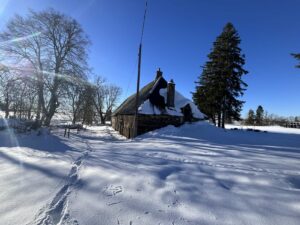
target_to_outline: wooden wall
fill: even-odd
[[[132,138],[134,133],[133,127],[134,123],[134,116],[132,115],[118,115],[112,117],[112,127],[117,131],[119,131],[119,133],[127,138]]]
[[[139,115],[138,118],[138,135],[140,135],[150,131],[164,127],[168,125],[180,126],[184,121],[183,122],[183,117],[166,115]],[[133,130],[134,120],[134,115],[118,115],[112,117],[112,126],[115,130],[119,131],[120,134],[128,138],[133,138],[133,134],[134,134]]]

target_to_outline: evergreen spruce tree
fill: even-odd
[[[200,77],[199,76],[199,81],[195,82],[197,84],[195,93],[193,93],[193,99],[195,103],[203,113],[207,115],[210,119],[212,119],[213,123],[216,124],[217,119],[218,106],[219,108],[218,104],[214,90],[214,80],[213,73],[211,73],[211,69],[212,67],[211,62],[207,62],[205,66],[203,67],[203,71]]]
[[[228,23],[224,28],[222,33],[217,38],[213,45],[213,48],[211,52],[208,56],[208,61],[203,68],[203,72],[196,83],[196,90],[193,94],[193,100],[198,105],[199,109],[215,122],[218,121],[218,126],[224,128],[225,121],[229,119],[240,120],[240,113],[244,102],[239,99],[243,94],[246,89],[247,85],[242,79],[243,75],[248,73],[243,67],[245,63],[245,56],[242,54],[239,46],[241,41],[239,36],[236,30],[232,24]]]
[[[250,109],[247,115],[247,117],[245,121],[246,125],[254,125],[255,121],[255,114],[253,110],[251,109]]]
[[[300,54],[292,54],[292,56],[296,58],[298,61],[299,59],[299,64],[295,66],[298,68],[300,68]]]
[[[255,122],[256,120],[256,125],[260,125],[259,126],[263,125],[264,115],[264,110],[262,106],[260,105],[259,105],[256,111],[256,115]]]

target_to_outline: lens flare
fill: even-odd
[[[19,150],[21,149],[20,146],[18,139],[15,134],[14,131],[13,125],[12,123],[17,121],[8,120],[8,119],[1,117],[1,118],[3,121],[5,128],[6,132],[7,130],[9,141],[11,146],[17,148],[15,149]],[[23,162],[21,161],[19,161],[19,165],[22,170],[23,168]],[[23,182],[23,179],[21,175],[19,182]]]
[[[4,123],[4,125],[6,129],[7,130],[9,135],[9,139],[10,143],[14,146],[19,147],[19,143],[17,137],[16,139],[16,135],[15,135],[13,130],[11,126],[13,125],[9,123],[12,123],[12,120],[11,122],[5,118],[2,118]]]
[[[6,8],[9,3],[10,0],[2,0],[0,3],[0,15],[2,15]]]
[[[3,68],[9,68],[9,69],[22,72],[22,77],[23,75],[24,77],[24,72],[28,73],[25,75],[29,76],[29,74],[33,74],[40,73],[49,78],[52,77],[57,77],[70,83],[77,84],[84,84],[91,85],[88,81],[84,79],[77,76],[72,76],[67,74],[50,72],[45,70],[41,71],[42,70],[36,70],[27,66],[21,65],[23,66],[18,66],[6,64],[0,64],[0,69],[2,65]],[[37,77],[35,76],[31,76],[31,79],[37,81]]]
[[[34,33],[26,36],[20,37],[19,37],[9,40],[1,42],[0,41],[0,45],[6,45],[8,44],[21,42],[32,38],[37,36],[41,35],[41,32],[36,32]]]

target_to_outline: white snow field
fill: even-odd
[[[77,134],[72,132],[69,139],[63,137],[63,130],[52,130],[50,135],[45,132],[39,136],[35,134],[15,134],[5,130],[0,132],[0,225],[70,224],[83,225],[237,225],[298,225],[300,220],[300,134],[251,132],[238,130],[227,130],[219,129],[205,122],[200,122],[195,124],[186,124],[179,128],[170,126],[139,137],[134,140],[125,140],[108,126],[90,128]]]
[[[277,133],[281,133],[300,134],[300,129],[293,128],[289,128],[278,126],[254,126],[236,125],[227,124],[225,125],[226,129],[233,129],[235,128],[244,130],[248,129],[252,129],[269,132]]]

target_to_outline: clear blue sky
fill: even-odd
[[[300,115],[300,69],[295,68],[296,61],[289,54],[293,52],[300,52],[300,0],[154,0],[148,0],[148,12],[144,37],[141,86],[152,80],[158,66],[162,69],[166,78],[175,80],[177,90],[190,98],[190,92],[194,90],[194,82],[198,76],[215,39],[227,22],[232,22],[240,34],[242,41],[241,47],[246,56],[246,68],[250,73],[244,77],[249,86],[242,99],[246,101],[242,115],[245,115],[249,108],[256,108],[260,103],[268,112],[283,115]],[[105,77],[111,82],[123,87],[123,99],[134,92],[137,70],[137,55],[145,0],[25,0],[0,0],[0,30],[4,27],[7,20],[16,13],[21,14],[26,14],[29,8],[36,10],[52,7],[73,17],[81,24],[92,42],[89,61],[95,72]]]

